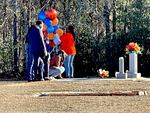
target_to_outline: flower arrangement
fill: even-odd
[[[98,73],[101,78],[105,78],[109,77],[109,71],[103,70],[104,69],[100,69],[99,68]]]
[[[125,50],[127,54],[134,52],[138,54],[141,54],[142,49],[137,43],[131,42],[126,46]]]

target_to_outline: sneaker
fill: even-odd
[[[41,80],[41,81],[45,81],[43,77]]]
[[[56,80],[55,77],[49,77],[49,80]]]
[[[45,77],[45,80],[50,80],[50,77]]]

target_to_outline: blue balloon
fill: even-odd
[[[58,31],[59,27],[58,25],[52,27],[54,27],[54,31],[55,33],[57,29]]]
[[[47,27],[48,25],[48,27],[52,25],[52,21],[46,18],[47,19],[44,19],[43,23],[44,22]]]
[[[46,19],[45,11],[41,11],[38,15],[38,20],[42,20],[42,22],[45,18]]]
[[[50,33],[54,32],[54,28],[55,27],[51,26],[47,28],[47,32]]]

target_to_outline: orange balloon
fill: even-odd
[[[42,29],[44,32],[47,31],[47,27],[44,23],[43,25],[43,29]]]
[[[54,33],[49,33],[48,35],[48,39],[51,40],[53,40],[55,35]]]
[[[53,21],[52,19],[52,25],[55,26],[58,24],[58,19],[56,17]]]
[[[63,34],[63,30],[61,29],[59,29],[55,32],[60,36],[64,35]]]

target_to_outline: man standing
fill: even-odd
[[[30,30],[30,32],[28,36],[28,42],[30,43],[31,47],[31,53],[33,57],[33,60],[32,65],[30,69],[31,71],[33,68],[34,75],[32,79],[34,81],[38,80],[38,72],[37,74],[38,68],[38,59],[41,58],[43,60],[46,55],[47,57],[47,52],[44,42],[43,34],[42,29],[43,25],[42,21],[37,21],[35,26],[31,28],[33,29]]]
[[[29,29],[26,37],[26,42],[25,40],[26,44],[26,80],[31,81],[32,81],[34,73],[32,68],[31,70],[32,60],[33,62],[33,57],[31,51],[31,45],[30,36],[29,38],[32,28],[36,26],[32,25]]]

